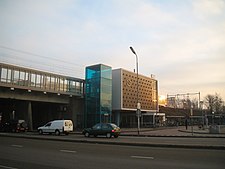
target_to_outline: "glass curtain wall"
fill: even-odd
[[[86,104],[85,117],[85,126],[88,127],[92,126],[97,123],[107,122],[111,122],[112,106],[112,71],[111,67],[104,65],[100,64],[98,65],[97,65],[86,67],[86,96],[85,100]]]
[[[100,122],[111,122],[112,108],[112,71],[111,67],[103,65],[101,65],[101,82],[100,99],[100,105],[101,111]]]

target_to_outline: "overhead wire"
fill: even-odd
[[[54,58],[36,54],[29,52],[12,48],[0,45],[0,48],[5,49],[8,51],[6,52],[1,52],[0,55],[0,59],[3,61],[7,62],[7,60],[11,62],[14,62],[14,64],[18,64],[19,62],[24,66],[33,65],[29,68],[35,68],[32,66],[37,66],[39,70],[41,65],[41,68],[43,68],[43,66],[47,67],[46,71],[50,71],[52,72],[61,74],[69,76],[68,75],[75,77],[74,76],[74,75],[78,76],[83,77],[83,72],[84,66],[83,66],[80,64],[75,63],[71,62],[67,62],[67,61]],[[38,60],[31,59],[28,56],[33,56],[38,57]],[[18,53],[28,55],[26,56],[22,55],[19,55]],[[1,59],[1,56],[7,58],[3,59]],[[47,59],[52,61],[48,64],[50,62],[46,61]],[[62,63],[67,64],[67,66],[63,65],[62,64]],[[40,59],[40,58],[43,60],[42,62]]]
[[[79,64],[74,63],[65,61],[66,60],[57,59],[52,57],[42,56],[44,55],[34,54],[35,53],[25,51],[12,48],[0,45],[0,49],[1,48],[17,52],[25,54],[34,56],[39,57],[40,57],[53,60],[66,63],[67,64],[72,64],[70,65],[81,67],[81,65]]]
[[[83,72],[79,70],[70,68],[63,66],[55,65],[54,63],[50,64],[46,64],[46,62],[41,62],[35,61],[35,64],[33,64],[33,60],[25,59],[27,58],[22,58],[18,59],[19,57],[15,55],[8,55],[11,57],[9,57],[5,60],[3,59],[1,60],[9,64],[13,64],[19,66],[24,66],[28,68],[34,69],[38,69],[44,71],[46,71],[54,73],[68,76],[72,76],[74,77],[75,75],[81,77],[82,77]],[[41,64],[41,69],[40,67]],[[37,66],[38,65],[40,66]]]
[[[5,59],[0,59],[3,61],[7,63],[8,61],[10,64],[14,64],[20,66],[24,66],[24,63],[26,63],[26,67],[28,68],[39,69],[40,71],[40,65],[39,68],[35,68],[38,66],[36,66],[37,64],[41,65],[41,70],[44,71],[51,71],[52,73],[63,74],[61,75],[72,76],[76,75],[80,77],[81,77],[81,74],[83,74],[83,71],[77,70],[63,66],[57,65],[56,67],[54,63],[48,64],[45,62],[35,61],[35,63],[36,65],[33,64],[33,60],[32,60],[28,58],[21,58],[20,56],[16,55],[14,55],[10,54],[8,58],[4,60]],[[0,57],[1,58],[1,55]]]

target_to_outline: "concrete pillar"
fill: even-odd
[[[115,122],[117,126],[120,126],[120,113],[121,112],[117,111],[115,113]]]
[[[57,112],[54,112],[52,107],[57,106],[55,104],[51,106],[49,105],[48,104],[48,109],[47,116],[48,122],[50,120],[54,120],[55,119],[54,116],[56,114],[53,114]]]
[[[32,113],[32,108],[30,100],[28,103],[28,126],[29,130],[33,131],[31,130],[33,130],[33,126]]]
[[[70,117],[73,122],[73,127],[76,128],[77,128],[77,119],[76,115],[77,117],[76,110],[76,104],[78,103],[76,103],[74,98],[70,98],[69,108],[69,112],[67,113],[69,113],[71,117]]]
[[[84,108],[84,101],[83,99],[71,98],[69,107],[70,107],[72,115],[72,117],[71,117],[73,121],[74,125],[74,128],[81,128],[85,125],[83,124]]]
[[[71,99],[72,101],[71,103],[70,101],[71,112],[70,112],[72,116],[72,120],[73,122],[74,128],[77,128],[78,124],[76,124],[80,122],[77,122],[77,113],[79,113],[76,109],[76,107],[77,103],[73,100],[75,99]]]
[[[156,118],[155,120],[156,113],[155,113],[152,115],[153,117],[152,121],[153,120],[152,122],[155,127],[156,124],[156,120],[155,122]]]
[[[13,109],[12,114],[12,119],[15,120],[15,111]]]

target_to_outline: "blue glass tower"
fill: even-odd
[[[112,108],[112,68],[108,66],[101,64],[97,64],[99,65],[95,65],[86,67],[86,73],[85,77],[86,83],[85,108],[85,112],[84,121],[85,127],[89,127],[97,123],[107,122],[111,122]]]

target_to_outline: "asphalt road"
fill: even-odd
[[[156,169],[209,169],[224,169],[225,163],[225,150],[193,149],[160,148],[148,147],[128,146],[110,145],[98,144],[80,143],[66,142],[60,141],[38,140],[7,137],[0,137],[0,169],[90,169],[98,169],[102,168],[113,169]]]

